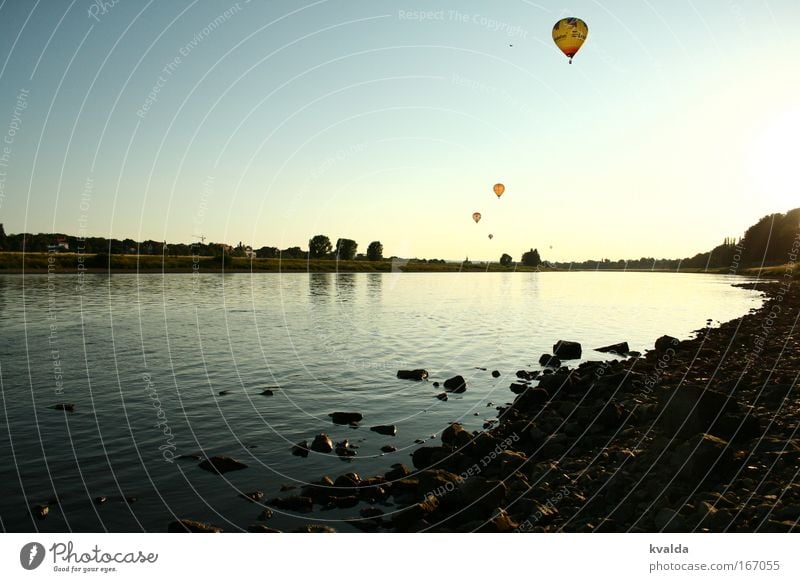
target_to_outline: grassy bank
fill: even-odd
[[[361,260],[343,261],[312,259],[269,259],[225,258],[224,265],[220,257],[167,256],[153,255],[80,255],[72,253],[0,253],[0,273],[75,273],[79,271],[101,273],[110,271],[119,273],[132,272],[210,273],[231,272],[417,272],[485,272],[536,271],[541,269],[520,266],[504,267],[496,263],[474,263],[466,266],[456,263],[428,263],[413,261],[369,261]]]

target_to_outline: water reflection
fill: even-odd
[[[352,273],[341,273],[336,276],[336,289],[338,301],[343,302],[351,301],[355,295],[355,279],[356,275]]]
[[[379,273],[370,273],[366,275],[366,287],[368,299],[373,302],[379,302],[382,296],[383,274]]]
[[[330,273],[311,273],[309,276],[309,295],[312,300],[319,303],[321,300],[330,296],[330,292],[332,276]]]

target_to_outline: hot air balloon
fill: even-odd
[[[489,234],[488,236],[489,240],[492,240],[493,238],[493,234]]]
[[[505,186],[501,183],[496,183],[493,187],[494,192],[499,199],[503,194],[505,190]]]
[[[588,27],[585,22],[577,18],[565,18],[560,20],[553,26],[552,37],[555,43],[558,47],[569,59],[570,65],[574,56],[579,50],[586,39],[588,35]]]
[[[481,220],[481,213],[478,212],[474,212],[472,215],[473,220],[477,223]]]

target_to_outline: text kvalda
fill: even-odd
[[[122,564],[145,563],[155,563],[159,556],[157,553],[145,553],[141,551],[133,552],[105,552],[96,545],[87,552],[75,552],[72,541],[65,543],[54,543],[50,548],[50,553],[53,558],[53,563],[86,564],[94,563],[97,564]]]
[[[688,547],[680,544],[672,544],[668,546],[659,546],[650,544],[650,553],[663,554],[685,553],[689,553]]]

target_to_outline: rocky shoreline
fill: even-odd
[[[317,508],[352,508],[353,515],[346,523],[364,531],[426,532],[788,532],[797,529],[800,516],[800,440],[797,433],[800,407],[796,392],[800,362],[800,338],[795,328],[800,310],[800,294],[795,284],[767,282],[756,287],[767,295],[763,307],[718,327],[698,329],[695,338],[682,341],[665,336],[657,340],[653,350],[608,361],[589,361],[571,369],[554,358],[570,355],[557,345],[540,370],[519,370],[510,385],[509,404],[499,407],[498,419],[485,430],[470,432],[455,423],[441,433],[441,445],[417,447],[411,455],[411,467],[397,463],[383,474],[365,478],[353,473],[323,478],[285,496],[262,503],[286,512],[308,513]],[[187,521],[170,524],[170,531],[203,531]],[[329,527],[306,526],[303,531],[332,531]],[[277,531],[257,523],[249,531]],[[425,381],[419,369],[414,380]],[[623,342],[609,351],[622,351]]]

